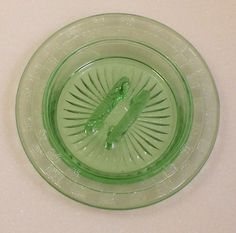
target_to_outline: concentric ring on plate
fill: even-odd
[[[32,57],[25,70],[18,90],[16,108],[17,124],[21,141],[30,160],[38,172],[52,185],[61,192],[73,199],[97,207],[111,209],[129,209],[149,205],[169,197],[183,187],[196,175],[207,159],[214,144],[218,128],[219,112],[218,96],[210,73],[206,65],[196,50],[184,39],[178,34],[169,28],[155,21],[139,16],[123,14],[107,14],[89,17],[78,21],[58,31],[45,42]],[[83,141],[76,143],[84,133],[84,126],[91,115],[116,83],[124,76],[128,78],[131,87],[126,97],[116,105],[104,120],[100,133],[87,137],[88,142]],[[104,146],[110,126],[115,127],[124,118],[126,113],[131,106],[131,99],[138,94],[141,89],[156,97],[151,100],[150,98],[135,118],[131,119],[132,125],[124,126],[125,134],[121,134],[117,128],[118,135],[122,135],[121,139],[117,140],[115,149],[107,150]],[[93,148],[100,148],[96,156],[96,150],[91,150],[92,156],[86,158],[87,151]],[[83,123],[71,118],[81,118],[82,114],[86,118]],[[86,87],[90,97],[81,96]],[[157,126],[151,126],[149,122],[154,122]],[[83,90],[77,92],[76,86]],[[94,104],[93,108],[87,103]]]

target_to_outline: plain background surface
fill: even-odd
[[[28,0],[0,0],[0,135],[0,233],[24,233],[28,232],[41,233],[53,232],[62,233],[66,232],[93,233],[97,232],[108,233],[139,233],[143,232],[152,233],[229,233],[236,232],[236,89],[236,0],[230,0],[88,0],[42,0],[38,1]],[[28,160],[20,144],[16,130],[14,109],[17,86],[24,68],[32,54],[45,39],[57,30],[71,22],[83,17],[104,12],[124,12],[138,14],[155,19],[171,27],[181,34],[195,46],[204,57],[211,70],[218,88],[221,104],[221,121],[218,139],[210,158],[199,174],[186,188],[167,200],[155,205],[141,209],[122,212],[100,210],[77,203],[62,195],[46,183],[37,173]]]

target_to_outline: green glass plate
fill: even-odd
[[[171,29],[155,21],[139,16],[124,14],[106,14],[89,17],[75,22],[53,34],[34,54],[24,72],[18,90],[16,108],[17,125],[21,141],[30,160],[36,169],[48,183],[67,196],[80,202],[93,206],[109,209],[130,209],[149,205],[167,198],[185,186],[197,173],[208,158],[216,138],[219,119],[219,100],[213,80],[206,64],[192,45]]]

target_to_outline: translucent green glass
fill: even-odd
[[[29,158],[39,173],[58,190],[71,198],[86,204],[106,209],[129,209],[149,205],[167,198],[182,188],[196,175],[207,159],[214,144],[218,128],[219,112],[218,96],[209,70],[197,51],[184,39],[171,29],[155,21],[138,16],[125,14],[105,14],[82,19],[63,28],[50,37],[35,53],[25,70],[18,90],[16,108],[17,124],[21,141]]]
[[[192,118],[192,107],[191,96],[186,83],[176,67],[171,64],[158,72],[143,62],[125,57],[103,57],[77,69],[67,78],[60,76],[60,71],[80,59],[80,50],[62,62],[57,71],[52,75],[45,92],[43,111],[45,125],[50,140],[53,146],[69,166],[80,171],[80,174],[97,181],[109,183],[124,183],[137,182],[155,174],[169,164],[179,154],[178,150],[188,137]],[[89,54],[91,50],[103,49],[108,52],[115,46],[119,47],[119,52],[126,56],[127,44],[130,49],[128,56],[132,57],[132,51],[141,50],[149,55],[152,50],[145,46],[132,41],[116,40],[98,42],[87,46],[83,56]],[[177,80],[172,87],[166,82],[167,78],[161,75],[167,76],[172,71]],[[182,94],[182,101],[177,90]],[[161,54],[156,55],[163,59]],[[185,122],[184,126],[181,122]]]
[[[146,90],[140,90],[139,93],[132,98],[130,102],[130,106],[129,110],[125,113],[123,117],[116,126],[114,126],[108,131],[106,140],[106,144],[105,148],[110,150],[116,147],[117,147],[117,143],[121,140],[122,136],[124,136],[139,116],[143,111],[149,99],[150,95],[150,91]],[[160,149],[149,141],[151,140],[149,140],[145,139],[144,136],[140,135],[142,132],[146,135],[160,142],[164,142],[160,139],[155,137],[149,133],[137,128],[141,132],[136,134],[145,142],[153,148],[158,149]],[[147,150],[141,143],[139,143],[140,147],[150,156],[154,155]],[[137,158],[144,160],[143,156],[137,155]],[[154,112],[159,111],[161,110],[156,109],[150,111]],[[146,126],[142,125],[144,129],[150,129]],[[131,154],[130,152],[130,160],[133,160]],[[165,132],[163,132],[163,134],[168,134]],[[138,142],[137,138],[133,137],[137,140]],[[128,145],[126,149],[128,150]]]
[[[107,78],[105,81],[103,78],[103,83],[101,82],[99,74],[97,74],[97,78],[102,89],[103,90],[99,90],[98,86],[96,85],[90,75],[89,76],[90,85],[92,85],[95,89],[96,94],[94,92],[89,86],[89,85],[82,81],[85,87],[86,87],[90,94],[92,94],[96,99],[98,94],[99,95],[101,103],[99,103],[99,104],[91,115],[85,125],[85,130],[84,130],[87,135],[91,135],[89,134],[94,133],[99,129],[100,129],[103,124],[105,119],[118,103],[120,100],[124,99],[128,91],[129,85],[129,79],[125,77],[123,77],[116,82],[111,89],[109,88]],[[82,108],[89,110],[91,110],[94,106],[94,105],[90,103],[88,108],[84,106],[89,102],[85,102],[84,98],[86,98],[92,100],[96,105],[96,101],[83,92],[84,91],[81,92],[80,88],[75,85],[76,89],[84,96],[81,98],[77,98],[79,97],[74,94],[70,94],[75,98],[81,100],[82,98],[82,103],[84,103],[83,107]],[[108,89],[106,93],[105,87],[105,82],[107,85]],[[76,106],[72,103],[70,102],[71,105]],[[80,107],[82,106],[78,106],[76,107]]]

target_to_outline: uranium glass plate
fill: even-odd
[[[61,29],[43,43],[30,60],[23,74],[18,90],[16,106],[17,127],[24,148],[31,162],[44,179],[59,191],[75,200],[92,206],[109,209],[131,209],[153,204],[170,196],[185,186],[198,172],[209,156],[216,138],[219,118],[219,104],[217,92],[211,75],[204,61],[193,46],[173,30],[155,21],[140,16],[124,14],[104,14],[81,19]]]

